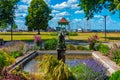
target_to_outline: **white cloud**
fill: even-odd
[[[65,11],[66,12],[62,12],[55,15],[58,17],[69,16],[70,14],[69,13]]]
[[[76,0],[68,0],[68,3],[71,4],[76,3],[78,1]]]
[[[53,10],[52,9],[52,13],[57,13],[61,11]]]
[[[18,9],[15,11],[19,13],[19,12],[22,13],[26,13],[28,8],[28,5],[18,5]]]
[[[53,6],[53,5],[51,6],[55,9],[61,9],[68,8],[67,2],[62,2],[61,4],[57,4]]]
[[[73,4],[69,7],[71,7],[71,9],[79,9],[79,8],[78,4]]]
[[[98,15],[94,15],[95,18],[102,18],[104,16]]]
[[[26,3],[24,4],[28,4],[33,0],[21,0],[21,2]]]
[[[15,16],[18,17],[26,17],[27,14],[25,13],[16,13]]]
[[[79,22],[83,19],[77,19],[77,18],[72,21],[74,22]]]
[[[20,19],[15,20],[16,23],[24,23],[24,20]]]
[[[76,13],[74,14],[80,14],[85,12],[82,10],[78,10],[74,12]]]
[[[52,8],[60,10],[62,9],[69,8],[74,9],[78,9],[78,1],[76,0],[68,0],[67,2],[63,2],[59,4],[53,5],[52,4]]]

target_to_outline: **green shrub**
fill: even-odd
[[[58,61],[56,57],[55,59],[55,56],[49,55],[44,55],[42,60],[40,64],[39,65],[39,71],[42,72],[44,79],[46,80],[50,79],[48,80],[75,80],[75,78],[72,73],[67,66],[67,65],[62,62],[62,60]]]
[[[75,48],[78,50],[87,50],[89,49],[81,45],[79,45]]]
[[[12,51],[10,55],[15,58],[16,58],[23,55],[23,53],[18,51],[13,51],[13,53]]]
[[[68,35],[71,36],[78,36],[78,33],[74,32],[69,32]]]
[[[99,51],[105,55],[107,55],[110,49],[108,45],[101,44],[96,47],[98,51]]]
[[[120,50],[115,50],[112,52],[113,56],[113,60],[119,65],[120,65]]]
[[[120,80],[120,70],[116,72],[112,74],[112,75],[109,80]]]
[[[44,46],[45,50],[56,50],[58,40],[57,42],[57,39],[51,39],[46,41],[45,40]]]
[[[72,44],[68,44],[67,46],[67,50],[75,50],[76,49],[74,45]]]
[[[6,52],[2,51],[0,51],[0,75],[1,73],[1,72],[5,66],[8,66],[14,62],[15,62],[15,59],[7,54]]]

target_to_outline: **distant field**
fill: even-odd
[[[34,40],[34,35],[38,34],[36,33],[38,32],[13,32],[13,40],[26,40],[24,41]],[[57,38],[57,33],[55,32],[41,32],[40,37],[44,40],[55,38]],[[0,38],[2,38],[6,41],[12,40],[11,39],[11,37],[10,32],[3,33],[5,32],[0,32]]]
[[[105,40],[104,37],[104,33],[96,33],[90,32],[92,33],[78,33],[78,36],[69,36],[69,39],[74,40],[83,40],[87,41],[89,37],[94,36],[92,35],[97,35],[98,36],[100,41],[104,41]],[[120,33],[107,33],[106,39],[108,39],[105,41],[120,41]]]
[[[68,39],[73,40],[78,40],[87,41],[87,40],[90,36],[95,35],[95,34],[99,36],[100,40],[100,41],[104,41],[104,33],[78,33],[78,36],[68,36]],[[14,36],[13,34],[13,40],[26,40],[27,41],[32,40],[35,38],[33,37],[36,33],[37,35],[37,32],[13,32]],[[40,37],[44,40],[55,38],[57,38],[57,32],[41,32]],[[120,41],[120,33],[107,33],[107,41]],[[0,38],[2,38],[6,41],[12,40],[11,39],[10,32],[7,32],[3,33],[5,32],[0,32]]]

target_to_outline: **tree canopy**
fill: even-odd
[[[12,25],[14,23],[15,13],[15,9],[18,7],[16,5],[19,0],[0,0],[0,26],[5,26]]]
[[[96,13],[101,13],[104,8],[108,10],[113,14],[116,14],[114,13],[119,12],[119,18],[120,16],[120,0],[80,0],[80,4],[79,5],[81,10],[84,10],[85,16],[88,20],[89,19],[93,17]]]
[[[44,29],[46,29],[48,25],[48,21],[53,18],[50,16],[51,12],[51,10],[45,2],[44,0],[32,0],[29,7],[28,8],[28,15],[26,17],[26,25],[27,25],[29,30],[35,29],[33,30],[38,30],[38,34],[40,34],[40,29],[46,30]]]

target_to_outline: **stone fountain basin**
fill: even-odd
[[[80,59],[86,59],[91,58],[95,60],[104,66],[107,70],[107,74],[110,75],[115,72],[115,71],[120,70],[120,67],[114,62],[107,57],[103,55],[99,52],[85,51],[66,51],[66,58],[67,60]],[[33,59],[27,63],[24,67],[24,70],[30,72],[30,71],[34,72],[38,71],[37,70],[37,68],[34,64],[34,66],[30,66],[33,64],[31,63],[37,64],[35,60],[36,59]],[[37,51],[38,55],[40,55],[39,57],[41,60],[40,56],[45,54],[49,54],[57,56],[57,51],[53,51],[49,50],[51,51]],[[34,71],[31,70],[34,69],[30,67],[34,67],[36,70],[32,70]]]

